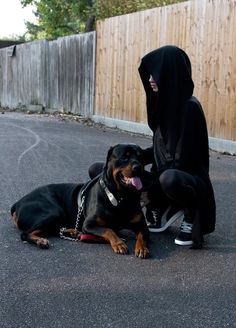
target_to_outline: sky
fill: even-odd
[[[27,6],[26,8],[22,8],[20,1],[21,0],[0,0],[0,39],[5,37],[10,38],[11,36],[15,36],[24,34],[26,32],[26,28],[24,22],[25,21],[35,22],[35,16],[33,15],[32,8],[31,6]]]

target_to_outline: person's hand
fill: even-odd
[[[144,192],[143,193],[142,191],[140,200],[141,206],[142,208],[147,206],[150,202],[150,201],[148,197],[148,192],[146,191]]]

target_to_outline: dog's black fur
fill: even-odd
[[[149,251],[147,246],[149,234],[145,219],[141,208],[140,201],[141,187],[140,182],[144,175],[144,164],[143,151],[139,146],[132,144],[118,144],[108,150],[107,159],[104,168],[101,174],[86,186],[84,192],[85,200],[83,210],[83,220],[77,230],[75,226],[78,208],[77,201],[78,193],[85,188],[82,184],[53,184],[40,187],[25,196],[12,206],[11,211],[12,216],[15,223],[19,229],[23,230],[21,236],[22,240],[35,244],[43,248],[48,248],[49,244],[48,240],[42,237],[43,235],[58,234],[61,227],[66,227],[65,234],[79,239],[80,235],[79,231],[97,236],[110,243],[114,252],[124,254],[128,251],[127,246],[124,241],[119,238],[117,234],[121,229],[130,229],[134,231],[137,238],[135,246],[135,255],[142,258],[149,257]],[[113,200],[109,199],[110,195]]]

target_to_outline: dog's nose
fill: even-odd
[[[141,172],[141,165],[138,163],[134,163],[132,166],[133,173],[138,174],[142,173]]]

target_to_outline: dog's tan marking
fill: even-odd
[[[119,169],[113,169],[113,178],[116,184],[117,189],[120,190],[121,188],[120,184],[119,179],[118,177],[121,172],[121,170]]]
[[[15,211],[12,215],[13,222],[16,227],[18,228],[18,219]]]
[[[136,214],[131,220],[130,223],[132,224],[136,224],[142,221],[143,219],[143,214],[142,213],[138,213],[140,214]]]
[[[106,226],[106,221],[103,219],[99,217],[97,217],[96,222],[98,225],[99,226]]]

